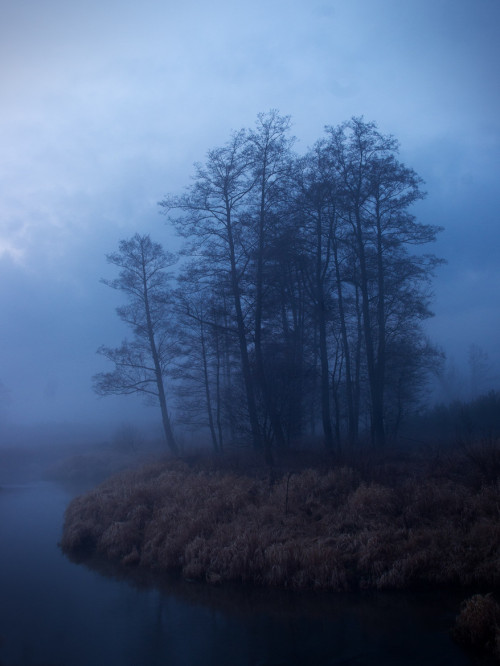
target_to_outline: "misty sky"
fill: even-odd
[[[193,161],[203,160],[208,149],[224,143],[233,129],[254,125],[257,113],[274,108],[291,115],[299,152],[321,137],[324,127],[361,115],[401,141],[401,159],[425,180],[428,197],[414,209],[421,221],[446,227],[433,251],[448,261],[435,278],[435,317],[426,328],[433,340],[460,364],[470,344],[480,345],[499,367],[500,293],[500,153],[499,0],[253,0],[252,4],[229,0],[144,0],[140,3],[123,0],[17,0],[3,4],[0,26],[0,353],[0,418],[15,421],[129,421],[143,414],[139,397],[98,399],[91,391],[91,375],[110,368],[95,352],[99,344],[117,345],[126,334],[113,309],[121,302],[118,294],[98,282],[113,274],[104,257],[117,248],[118,241],[139,231],[175,250],[178,242],[156,206],[166,193],[178,192],[189,183]]]

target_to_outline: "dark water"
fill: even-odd
[[[27,486],[10,486],[0,491],[0,666],[107,666],[274,665],[453,665],[480,664],[464,654],[447,636],[460,600],[437,594],[417,596],[397,595],[300,595],[261,590],[217,588],[165,579],[158,589],[147,580],[125,581],[68,561],[58,549],[64,509],[71,495],[54,485],[43,483]]]

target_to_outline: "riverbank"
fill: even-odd
[[[500,587],[500,487],[497,480],[477,473],[458,456],[435,454],[397,461],[285,472],[271,485],[267,476],[245,473],[244,469],[220,469],[205,461],[163,461],[117,475],[86,494],[73,500],[67,509],[61,546],[72,557],[95,556],[160,572],[179,570],[183,577],[215,583],[232,581],[297,589],[404,589],[437,585],[491,590]]]
[[[76,566],[67,560],[56,546],[60,536],[63,512],[69,500],[69,493],[57,483],[43,482],[5,490],[0,497],[0,523],[2,527],[2,547],[0,551],[0,588],[3,594],[0,609],[0,664],[38,666],[45,664],[125,666],[179,664],[247,666],[251,664],[287,664],[368,663],[374,666],[414,663],[436,666],[448,663],[457,666],[483,665],[482,661],[473,661],[451,640],[448,631],[460,606],[460,597],[449,592],[353,594],[294,593],[281,589],[239,585],[214,585],[186,583],[177,575],[154,576],[145,569],[115,566],[111,561],[93,560],[90,566]]]

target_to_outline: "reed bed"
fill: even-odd
[[[211,583],[232,581],[297,589],[404,589],[429,585],[498,588],[500,581],[500,485],[498,479],[480,483],[454,473],[455,467],[436,464],[408,463],[374,468],[371,475],[347,465],[330,469],[312,469],[281,474],[271,485],[267,477],[227,469],[174,462],[160,462],[119,474],[88,493],[73,500],[67,509],[61,546],[65,552],[75,557],[95,556],[160,572],[179,570],[186,579],[206,580]]]

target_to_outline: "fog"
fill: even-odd
[[[499,374],[500,289],[498,203],[500,137],[498,69],[500,50],[496,32],[500,8],[493,0],[380,0],[262,1],[236,5],[228,1],[146,2],[69,3],[27,0],[5,8],[0,31],[2,103],[0,181],[0,439],[5,445],[38,436],[51,425],[53,438],[107,441],[124,421],[149,429],[158,428],[158,414],[134,396],[99,398],[92,392],[91,375],[107,369],[105,360],[94,353],[101,344],[118,345],[126,332],[114,309],[124,301],[98,279],[113,276],[104,256],[116,250],[119,239],[146,232],[168,249],[177,249],[180,243],[159,213],[157,202],[168,192],[180,192],[190,181],[193,161],[203,161],[208,149],[223,143],[234,129],[253,125],[257,113],[274,108],[291,115],[299,153],[319,138],[324,127],[361,115],[401,141],[401,159],[424,179],[428,197],[414,208],[420,221],[445,227],[432,251],[447,260],[434,279],[434,318],[425,325],[432,341],[443,348],[458,378],[457,396],[468,381],[467,353],[474,344],[487,354],[489,367],[483,388],[493,387]]]

